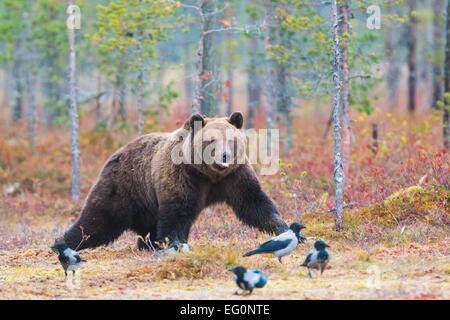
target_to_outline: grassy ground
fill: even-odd
[[[250,299],[450,299],[449,241],[445,230],[434,230],[434,235],[441,233],[442,239],[438,241],[422,234],[420,242],[399,241],[394,245],[391,240],[379,242],[370,241],[359,245],[354,241],[346,238],[347,232],[334,238],[332,234],[324,235],[331,246],[332,261],[322,277],[315,273],[312,280],[307,277],[306,270],[300,266],[306,254],[312,247],[313,239],[299,246],[291,256],[285,258],[282,265],[274,258],[267,256],[241,257],[245,251],[254,247],[269,236],[244,227],[226,210],[218,208],[202,215],[192,233],[192,252],[157,258],[149,252],[137,252],[135,235],[127,232],[116,242],[109,246],[80,252],[81,256],[88,261],[80,269],[75,282],[64,282],[64,275],[56,255],[49,248],[55,238],[70,222],[71,214],[56,219],[42,216],[32,220],[10,218],[8,230],[1,230],[3,247],[0,251],[0,299],[235,299],[234,292],[236,287],[227,268],[240,264],[250,268],[257,268],[271,275],[265,288],[255,291]],[[389,229],[387,238],[402,237],[397,229]],[[304,232],[308,235],[321,233],[316,224]],[[228,231],[241,230],[235,237],[230,237]]]

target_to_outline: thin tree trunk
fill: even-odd
[[[202,91],[202,80],[203,66],[204,50],[205,28],[205,18],[202,7],[199,11],[200,25],[200,34],[197,54],[198,58],[196,64],[196,74],[194,82],[194,92],[192,109],[192,113],[199,113],[201,110],[201,101],[203,100]]]
[[[372,144],[370,147],[375,156],[378,152],[378,128],[377,123],[372,123]]]
[[[388,62],[388,67],[386,79],[389,101],[388,100],[389,109],[392,110],[397,106],[398,99],[397,94],[399,74],[400,72],[398,64],[394,59],[394,31],[390,24],[387,24],[386,37],[386,59]],[[390,1],[387,6],[387,13],[392,16],[392,4]]]
[[[45,82],[45,91],[47,100],[44,106],[44,117],[46,125],[50,127],[53,126],[56,118],[61,117],[62,112],[60,102],[63,96],[65,96],[64,89],[54,77],[63,78],[61,68],[57,63],[60,52],[59,52],[55,41],[48,39],[46,44],[47,48],[45,52],[46,55],[45,60],[46,69]],[[53,6],[50,6],[49,11],[49,16],[52,21],[56,21],[58,19]]]
[[[281,63],[277,65],[278,74],[277,75],[277,87],[275,91],[278,93],[276,102],[277,106],[277,119],[279,120],[283,114],[284,125],[286,128],[286,134],[284,146],[285,150],[290,150],[292,147],[292,116],[291,111],[292,107],[291,94],[288,79],[288,73],[287,71],[288,67],[286,63]],[[290,48],[289,42],[288,40],[286,31],[284,29],[280,29],[278,34],[279,40],[282,44],[285,49],[289,50]]]
[[[80,152],[78,138],[79,140],[78,133],[79,129],[77,105],[76,78],[76,63],[75,40],[75,34],[74,29],[70,28],[68,29],[69,36],[69,88],[70,110],[71,136],[72,169],[72,200],[77,203],[80,198]],[[73,4],[74,0],[68,0],[69,6]]]
[[[227,54],[228,59],[227,76],[228,80],[227,85],[227,96],[228,94],[227,109],[226,116],[230,116],[233,108],[233,88],[234,82],[233,75],[232,56],[231,39],[232,35],[231,31],[227,31],[227,39],[228,43]]]
[[[233,59],[232,36],[232,31],[228,30],[226,33],[227,47],[227,65],[228,63],[227,70],[227,93],[228,97],[227,106],[226,116],[230,116],[233,108],[233,88],[234,84],[233,73]],[[231,0],[227,0],[226,2],[228,6],[226,13],[226,17],[228,21],[231,21],[231,18],[233,11],[231,7]]]
[[[442,34],[441,30],[442,0],[433,0],[433,12],[434,16],[433,21],[433,87],[432,108],[438,108],[438,101],[443,101],[442,73],[441,62],[442,50],[441,42]]]
[[[287,136],[286,138],[285,145],[284,145],[286,150],[290,150],[292,148],[293,144],[293,136],[292,138],[293,130],[293,121],[292,117],[291,106],[288,106],[289,109],[288,110],[285,114],[286,120],[286,132]]]
[[[190,48],[190,44],[186,43],[184,46],[185,52],[184,57],[185,87],[185,97],[187,104],[186,109],[186,111],[189,115],[192,111],[193,103],[193,91],[192,70],[192,65]]]
[[[10,64],[5,64],[5,66],[3,72],[3,81],[4,85],[3,90],[3,99],[1,107],[4,109],[6,109],[10,107],[10,100],[9,102],[10,96],[10,81],[11,75]]]
[[[408,67],[409,71],[408,82],[408,109],[410,112],[414,112],[416,108],[416,101],[415,101],[417,82],[417,65],[416,67],[417,58],[416,45],[417,47],[416,38],[416,18],[413,14],[416,10],[416,0],[409,0],[409,8],[410,14],[409,16],[410,20],[408,24],[408,39],[407,43],[408,49]]]
[[[254,113],[255,109],[260,107],[261,101],[261,81],[257,71],[257,64],[258,42],[258,37],[252,36],[248,42],[250,58],[249,62],[248,71],[247,89],[248,95],[248,105],[247,124],[247,128],[253,128],[254,124]],[[255,24],[255,22],[251,17],[249,23],[251,25]],[[253,0],[250,4],[254,4]]]
[[[342,33],[346,35],[343,39],[342,50],[342,121],[343,126],[342,131],[342,138],[343,142],[342,149],[342,159],[344,175],[348,180],[349,175],[350,163],[351,141],[351,131],[349,115],[349,102],[350,90],[349,75],[348,48],[349,42],[348,40],[349,24],[348,16],[349,0],[342,0],[342,3],[340,7],[341,13]]]
[[[266,44],[265,57],[266,89],[267,119],[268,135],[267,139],[268,143],[268,149],[272,151],[271,140],[271,131],[274,127],[273,117],[274,115],[274,98],[273,94],[274,88],[273,79],[272,60],[270,56],[269,51],[271,44],[271,28],[270,24],[273,16],[273,10],[271,0],[265,0],[266,12]]]
[[[102,89],[102,75],[100,71],[98,69],[97,80],[97,90],[98,94],[95,100],[96,100],[95,105],[95,109],[96,123],[99,124],[103,117],[102,113],[101,104],[102,94],[100,94]]]
[[[127,121],[126,106],[126,86],[124,73],[119,76],[118,83],[118,98],[119,110],[118,112],[121,118],[122,122],[126,123]]]
[[[343,226],[343,220],[342,216],[343,206],[343,194],[344,178],[341,154],[341,134],[340,117],[341,107],[340,103],[341,99],[340,64],[340,57],[339,34],[338,28],[337,7],[336,0],[331,1],[332,12],[333,46],[334,57],[333,64],[333,76],[334,90],[333,109],[334,131],[334,171],[335,193],[335,207],[334,211],[335,229],[338,230],[342,230]]]
[[[138,83],[137,102],[138,124],[138,135],[141,136],[143,132],[144,121],[143,118],[143,102],[144,80],[144,65],[142,47],[142,41],[143,41],[141,32],[139,32],[137,41],[138,41],[137,45],[138,61]],[[163,71],[161,70],[163,66],[160,64],[159,69],[158,76],[159,74],[158,81],[163,82]],[[141,8],[142,0],[139,0],[139,8]]]
[[[445,68],[444,73],[445,71],[444,90],[446,95],[450,95],[450,0],[447,0],[447,5],[446,12],[447,16],[446,25],[446,36],[445,59]],[[450,99],[445,99],[443,117],[443,143],[446,149],[450,151]]]
[[[126,122],[127,118],[125,106],[126,92],[124,63],[125,55],[123,55],[119,63],[115,80],[113,93],[112,110],[109,117],[107,127],[109,131],[114,124],[118,115],[121,117],[122,122]]]
[[[332,110],[327,121],[325,129],[323,134],[322,135],[322,143],[324,143],[328,135],[329,129],[330,131],[331,126],[333,123],[333,110]]]
[[[11,103],[12,111],[12,119],[14,123],[22,118],[23,110],[23,86],[22,73],[23,75],[22,66],[22,40],[20,36],[17,41],[15,47],[15,55],[13,69],[13,82],[12,105]]]
[[[33,75],[31,70],[27,70],[25,74],[25,82],[27,101],[27,116],[29,124],[29,134],[30,144],[34,155],[37,155],[37,108],[35,100],[34,90],[33,83]]]
[[[143,73],[143,69],[142,62],[139,63],[142,65],[140,65],[138,73],[138,92],[137,101],[138,121],[138,135],[141,137],[144,124],[143,117],[143,88],[144,84]]]
[[[217,90],[217,76],[218,78],[216,63],[216,36],[214,32],[207,34],[203,34],[203,51],[201,75],[209,74],[209,76],[204,78],[201,82],[201,96],[202,98],[200,104],[202,114],[211,117],[217,115],[218,111],[216,98],[215,94]],[[201,13],[204,19],[204,31],[207,32],[215,28],[216,22],[216,14],[213,12],[216,10],[217,0],[210,0],[202,2]]]

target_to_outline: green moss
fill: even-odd
[[[448,212],[450,211],[450,191],[442,186],[431,186],[427,187],[413,186],[398,191],[389,196],[386,200],[381,203],[360,210],[363,216],[370,219],[381,218],[376,221],[382,224],[392,224],[401,223],[402,225],[416,221],[423,221],[432,224],[436,223],[443,224],[449,224]]]

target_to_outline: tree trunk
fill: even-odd
[[[227,49],[228,64],[227,71],[227,76],[228,80],[227,85],[227,96],[228,94],[227,109],[226,116],[230,116],[232,112],[233,106],[233,89],[234,81],[233,76],[232,53],[232,49],[230,45],[231,41],[231,31],[227,31],[227,40],[229,45]]]
[[[55,42],[48,39],[47,44],[46,42],[47,48],[45,54],[45,63],[46,69],[44,89],[47,100],[44,105],[44,120],[47,126],[51,127],[54,123],[55,119],[61,116],[62,112],[60,103],[64,95],[62,85],[56,80],[53,78],[63,78],[61,68],[58,64],[58,56],[60,53]],[[52,5],[49,9],[50,10],[49,15],[50,19],[56,21],[58,18]]]
[[[122,121],[122,122],[127,123],[126,104],[125,106],[126,100],[126,88],[125,77],[123,73],[119,75],[118,80],[118,100],[119,110],[118,112]]]
[[[143,132],[142,132],[144,124],[143,117],[143,90],[144,82],[143,75],[144,73],[142,64],[140,61],[140,66],[138,72],[138,91],[137,102],[138,122],[138,135],[141,136]]]
[[[97,92],[98,94],[95,100],[96,100],[95,105],[95,109],[96,123],[98,124],[102,121],[103,117],[102,113],[101,104],[102,94],[100,94],[102,89],[102,75],[100,71],[101,70],[97,70]]]
[[[248,95],[248,105],[247,124],[247,128],[253,128],[254,124],[254,113],[255,109],[259,108],[261,101],[261,80],[258,74],[257,69],[257,56],[259,48],[258,47],[258,37],[252,36],[249,40],[248,44],[250,57],[248,69],[247,91]],[[249,23],[251,25],[255,24],[255,22],[251,17]],[[251,2],[254,4],[254,1]]]
[[[397,107],[398,98],[397,94],[400,71],[398,63],[394,59],[394,49],[395,51],[394,42],[394,31],[391,24],[387,24],[386,37],[386,59],[388,62],[388,68],[386,77],[386,81],[388,93],[388,100],[389,109],[392,110]],[[392,16],[392,4],[390,1],[387,6],[388,14]]]
[[[27,102],[27,117],[29,124],[29,134],[30,144],[34,155],[37,155],[37,108],[35,100],[34,89],[33,85],[34,81],[32,71],[27,70],[25,74],[25,82]]]
[[[71,136],[72,169],[72,198],[75,203],[80,199],[80,152],[78,138],[79,125],[78,122],[77,101],[76,82],[76,63],[75,40],[75,34],[74,29],[70,28],[68,29],[69,36],[69,89]],[[73,4],[73,0],[68,0],[69,6]]]
[[[338,230],[342,230],[343,226],[343,220],[342,216],[343,206],[343,191],[344,181],[343,168],[341,156],[341,134],[340,117],[341,107],[340,103],[341,99],[340,64],[340,57],[339,34],[338,28],[337,7],[336,0],[331,0],[332,12],[333,46],[334,57],[333,62],[333,77],[334,89],[333,110],[334,132],[334,171],[335,193],[335,207],[334,211],[335,229]]]
[[[408,82],[408,109],[410,112],[414,112],[416,108],[416,101],[415,101],[417,81],[417,68],[416,63],[417,59],[416,46],[416,26],[417,20],[414,14],[412,13],[416,11],[416,0],[409,0],[409,9],[410,13],[409,18],[410,20],[408,26],[408,39],[407,43],[408,51],[408,67],[409,71]]]
[[[433,87],[432,108],[438,108],[438,101],[443,101],[442,72],[441,64],[442,48],[441,41],[442,35],[441,28],[442,4],[442,0],[433,0],[433,12],[434,16],[433,21]]]
[[[276,102],[277,108],[277,120],[280,120],[282,115],[284,122],[284,127],[286,127],[286,136],[284,140],[284,148],[289,151],[292,147],[292,116],[291,111],[292,107],[291,94],[288,79],[287,65],[285,61],[284,63],[277,64],[277,87],[275,91],[278,93]],[[289,42],[287,36],[286,30],[281,28],[278,35],[279,43],[281,42],[281,45],[288,50],[290,49]]]
[[[192,66],[190,47],[190,43],[186,43],[185,45],[184,43],[185,53],[184,61],[185,83],[185,98],[187,103],[186,110],[187,114],[190,114],[192,112],[193,102],[193,90],[192,71],[193,73]]]
[[[22,66],[22,39],[18,39],[15,45],[15,53],[13,69],[13,82],[12,105],[11,103],[12,111],[12,121],[15,122],[22,118],[23,110],[23,86],[22,73],[23,75]]]
[[[218,78],[216,62],[216,36],[214,32],[208,34],[204,34],[203,41],[203,51],[201,75],[205,77],[201,80],[201,91],[200,95],[201,97],[200,101],[201,113],[210,117],[216,116],[218,113],[216,94],[217,88],[217,76]],[[207,32],[215,28],[216,24],[216,14],[214,13],[216,9],[217,0],[207,0],[209,1],[204,1],[201,7],[201,13],[204,19],[204,31]],[[210,76],[204,76],[208,74]]]
[[[5,64],[3,72],[3,81],[4,85],[3,90],[3,100],[1,106],[1,108],[6,109],[10,107],[10,100],[9,102],[10,96],[10,84],[12,73],[10,69],[10,64]]]
[[[348,38],[349,27],[348,12],[349,5],[348,0],[343,0],[340,9],[341,13],[342,33],[347,35],[343,38],[342,51],[342,121],[343,126],[342,131],[342,159],[344,175],[348,180],[349,175],[350,163],[351,141],[351,131],[349,115],[349,100],[350,92],[348,52],[348,47],[349,43]]]
[[[450,95],[450,0],[447,0],[447,5],[446,12],[447,16],[446,25],[446,36],[445,59],[445,71],[444,88],[446,96]],[[443,122],[443,142],[446,149],[450,151],[450,99],[446,98],[444,103]]]
[[[227,70],[227,96],[228,96],[226,116],[230,116],[232,112],[233,106],[233,87],[234,83],[233,74],[233,59],[232,36],[232,31],[228,30],[226,33],[227,47],[227,65],[228,63]],[[226,17],[228,21],[231,21],[232,11],[231,5],[231,1],[227,0],[228,7],[226,11]]]
[[[267,136],[268,145],[268,149],[272,151],[271,140],[271,131],[274,127],[273,117],[274,115],[274,83],[273,74],[272,61],[269,50],[271,46],[271,28],[270,24],[273,16],[273,11],[272,4],[271,0],[265,0],[266,12],[266,39],[265,58],[266,88],[267,120],[268,138]]]

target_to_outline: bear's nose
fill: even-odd
[[[231,157],[230,153],[226,152],[224,152],[222,156],[222,160],[224,163],[228,163],[231,159]]]

